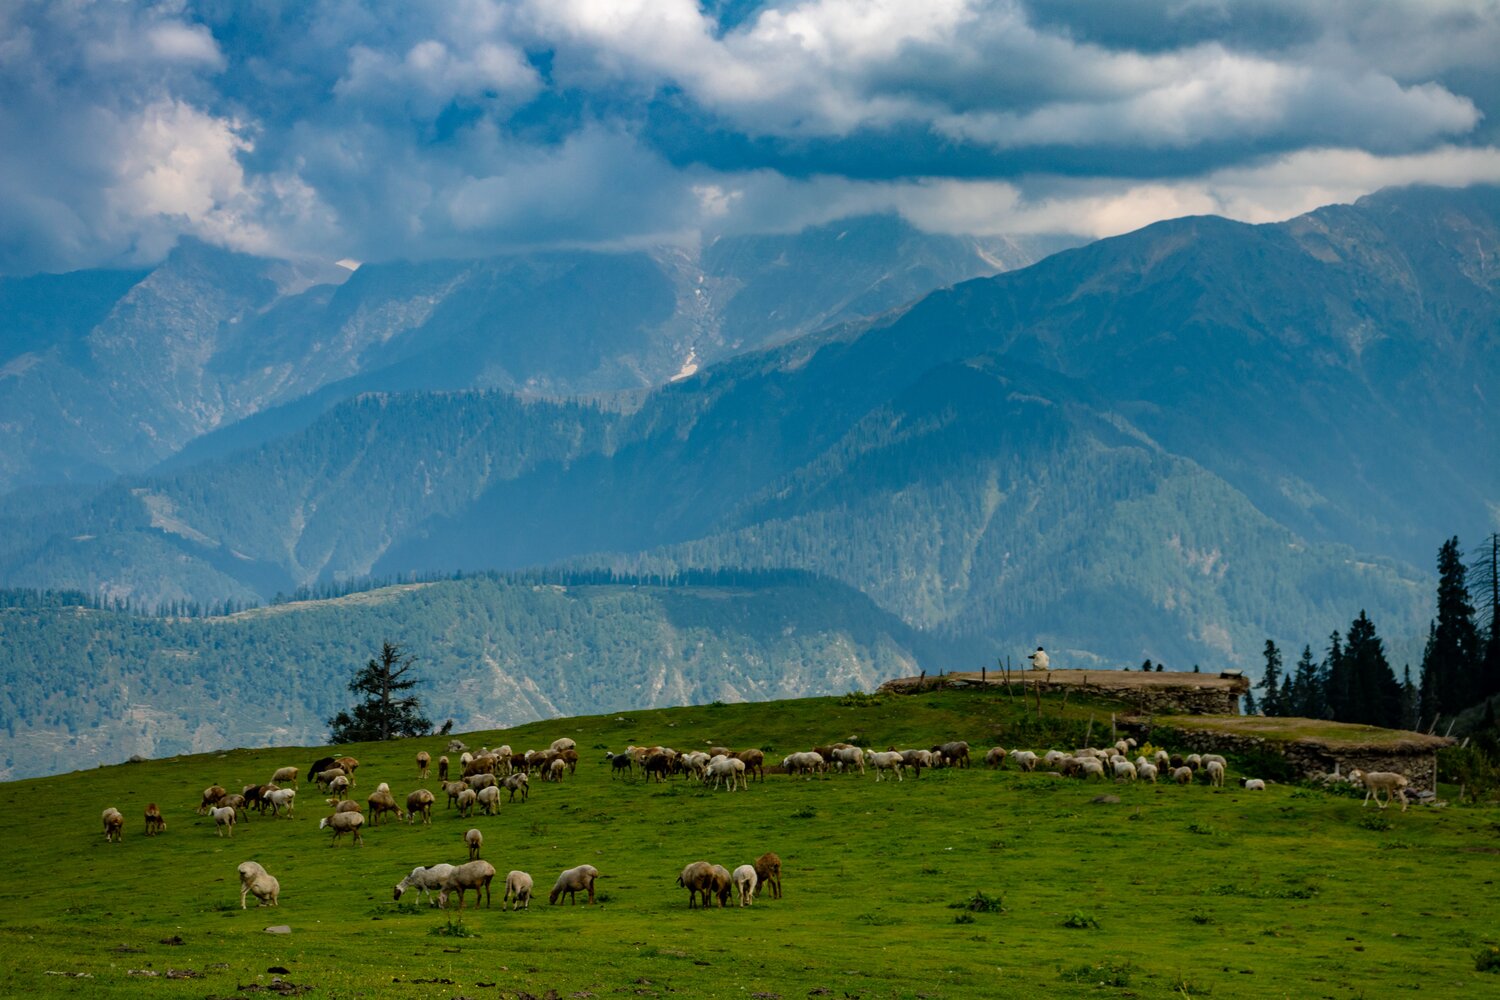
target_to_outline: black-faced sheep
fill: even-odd
[[[496,872],[493,866],[489,862],[481,860],[471,860],[465,864],[455,867],[443,881],[439,899],[439,905],[445,907],[450,893],[457,891],[459,898],[459,913],[463,910],[465,891],[473,888],[476,892],[476,908],[480,892],[484,894],[486,908],[490,906],[490,884]]]
[[[428,777],[431,761],[431,756],[426,750],[417,752],[416,759],[419,779],[426,780]]]
[[[564,895],[568,896],[570,904],[576,904],[576,892],[586,891],[588,904],[595,903],[595,881],[600,875],[594,866],[585,864],[563,871],[559,876],[549,896],[549,904],[557,904]]]
[[[254,895],[258,901],[258,906],[270,906],[274,907],[279,905],[279,881],[256,862],[244,862],[238,867],[241,887],[241,910],[247,909],[247,895]]]
[[[755,860],[754,865],[757,877],[757,891],[761,891],[767,886],[772,887],[773,899],[780,899],[782,894],[781,884],[782,862],[778,855],[773,852],[767,852]]]
[[[529,908],[529,902],[533,892],[533,879],[527,872],[512,869],[507,876],[504,895],[502,899],[502,908],[507,900],[512,902],[512,911],[522,908]]]
[[[121,842],[123,837],[124,816],[115,806],[104,809],[101,815],[104,836],[107,842]]]
[[[419,898],[425,896],[430,905],[437,905],[437,894],[443,887],[443,882],[454,870],[456,866],[449,864],[438,864],[433,866],[417,867],[394,886],[394,899],[399,901],[406,890],[414,887],[419,890]]]

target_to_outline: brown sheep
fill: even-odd
[[[363,842],[360,829],[364,822],[364,816],[355,810],[348,812],[339,812],[329,817],[324,817],[319,824],[319,829],[331,828],[334,832],[329,846],[335,846],[345,832],[353,833],[353,844],[362,846]]]
[[[345,756],[337,759],[336,764],[344,770],[349,776],[352,784],[355,782],[354,773],[360,765],[358,760],[352,757]]]
[[[780,899],[782,895],[781,880],[782,862],[778,855],[773,852],[767,852],[755,860],[754,866],[758,880],[757,887],[757,894],[770,885],[773,899]]]
[[[278,768],[273,775],[270,784],[274,785],[283,786],[297,787],[298,775],[300,774],[298,767],[289,767]]]
[[[468,783],[462,781],[449,782],[444,784],[443,789],[446,793],[448,797],[448,803],[447,808],[452,808],[457,802],[461,793],[469,789]]]
[[[153,802],[147,805],[145,809],[145,832],[147,836],[153,836],[166,830],[166,821],[157,804]]]
[[[414,823],[419,813],[423,818],[424,825],[431,825],[431,811],[435,798],[431,792],[425,789],[419,789],[410,793],[407,798],[407,805],[408,823]]]
[[[439,757],[438,764],[438,776],[440,782],[447,782],[449,775],[449,761],[448,756],[444,755]]]
[[[369,796],[367,800],[370,811],[370,817],[373,825],[379,825],[381,817],[390,812],[394,812],[398,821],[406,816],[397,803],[392,793],[388,790],[379,790]]]
[[[701,896],[704,910],[710,907],[710,896],[713,886],[713,867],[711,863],[699,860],[686,866],[677,879],[677,884],[689,892],[689,909],[696,908]]]
[[[431,762],[431,755],[426,751],[419,751],[416,758],[419,777],[422,781],[427,779]]]
[[[449,895],[456,890],[459,896],[459,911],[461,914],[466,890],[471,888],[476,891],[476,908],[480,891],[484,894],[486,907],[490,907],[490,884],[496,872],[491,863],[481,860],[472,860],[465,864],[457,866],[442,880],[442,888],[439,895],[439,905],[445,908]]]
[[[592,905],[595,901],[595,880],[601,876],[594,866],[585,864],[562,872],[549,895],[549,903],[556,905],[565,894],[569,898],[570,904],[576,904],[576,892],[582,890],[587,891],[587,902]],[[728,877],[727,871],[725,877],[727,883]]]
[[[757,749],[750,749],[739,752],[736,756],[745,764],[747,776],[752,775],[756,776],[760,781],[764,781],[764,751]]]
[[[218,801],[228,792],[224,787],[214,784],[203,790],[201,803],[197,810],[197,814],[201,816],[206,815],[209,809],[218,804]]]

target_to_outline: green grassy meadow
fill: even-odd
[[[1355,997],[1500,995],[1500,974],[1475,971],[1475,954],[1500,941],[1500,813],[1484,808],[1362,810],[1359,799],[1283,784],[1254,794],[1231,788],[1088,784],[1007,770],[930,771],[898,784],[850,775],[811,781],[773,773],[744,792],[716,792],[676,779],[663,785],[612,780],[602,751],[658,742],[684,750],[715,743],[768,749],[768,757],[852,736],[862,745],[928,746],[944,738],[1028,748],[1072,748],[1092,716],[1094,743],[1106,740],[1111,705],[1045,701],[1043,722],[1003,695],[949,691],[847,706],[834,699],[697,707],[561,720],[463,736],[471,746],[541,747],[564,735],[578,741],[579,773],[559,786],[535,782],[529,803],[504,804],[498,816],[462,820],[439,799],[432,826],[366,826],[364,847],[333,846],[315,824],[326,811],[313,785],[300,785],[296,820],[251,819],[226,840],[194,812],[202,789],[215,782],[235,790],[287,764],[307,769],[317,748],[243,750],[110,767],[0,786],[0,942],[6,954],[6,996],[242,997],[277,989],[313,998],[669,996],[758,998],[1163,997]],[[415,865],[465,861],[462,833],[473,825],[485,832],[484,857],[498,868],[493,908],[444,914],[408,896],[394,904],[391,887]],[[687,862],[704,858],[732,869],[771,849],[783,857],[785,897],[741,908],[691,912],[674,878]],[[347,748],[360,762],[356,799],[387,780],[400,801],[418,785],[413,757],[424,747],[437,756],[447,741],[437,737]],[[558,871],[585,862],[601,869],[599,906],[549,906],[545,898]],[[255,859],[282,883],[280,908],[239,910],[237,864]],[[539,897],[527,913],[500,909],[503,875],[514,867],[532,873]],[[128,817],[123,844],[105,844],[98,814],[112,804]],[[155,800],[170,823],[163,837],[145,838],[141,810]],[[1000,912],[965,908],[978,894],[1002,904]]]

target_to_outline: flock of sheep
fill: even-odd
[[[1013,763],[1020,771],[1122,782],[1167,780],[1186,786],[1199,777],[1213,787],[1223,787],[1228,762],[1218,754],[1172,754],[1162,749],[1130,758],[1137,742],[1125,738],[1107,747],[1041,752],[993,747],[982,756],[985,766],[998,769]],[[457,777],[450,780],[451,761],[445,753],[437,761],[438,777],[451,807],[464,819],[480,808],[488,816],[498,811],[502,792],[528,800],[531,774],[555,783],[576,772],[578,757],[575,741],[562,737],[545,750],[516,753],[506,746],[471,754],[455,739],[448,750],[457,754]],[[332,831],[332,845],[349,833],[355,846],[361,844],[367,809],[371,826],[388,817],[430,825],[435,795],[424,787],[407,794],[404,810],[384,781],[367,798],[364,806],[346,796],[354,786],[358,760],[345,756],[320,758],[308,771],[332,810],[318,825]],[[786,754],[779,765],[784,774],[807,777],[874,772],[877,783],[890,776],[901,782],[906,771],[919,778],[924,768],[969,768],[971,747],[964,741],[949,741],[924,749],[877,751],[842,742]],[[765,752],[758,749],[735,752],[724,746],[683,753],[665,746],[629,746],[621,753],[605,753],[613,777],[640,774],[659,783],[675,776],[730,790],[747,789],[750,776],[765,781]],[[781,859],[770,852],[731,871],[705,860],[684,867],[676,883],[689,891],[689,907],[726,906],[732,895],[745,907],[765,888],[781,899]],[[469,889],[488,906],[496,868],[481,858],[483,831],[473,827],[464,833],[468,862],[418,867],[394,886],[395,899],[411,888],[442,908],[456,892],[460,912]],[[217,784],[203,790],[197,813],[212,818],[217,836],[233,836],[236,822],[253,810],[292,817],[300,769],[282,766],[268,783],[246,785],[236,794]],[[1352,771],[1348,777],[1384,810],[1398,795],[1406,811],[1408,779],[1397,773]],[[281,884],[259,864],[249,860],[239,866],[242,909],[252,894],[262,906],[277,906]],[[599,871],[587,863],[561,872],[548,898],[553,905],[582,891],[592,905]],[[506,876],[502,907],[529,908],[534,883],[529,873],[512,870]],[[126,818],[112,806],[101,814],[106,842],[121,841]],[[145,806],[146,836],[164,834],[168,823],[155,802]],[[427,780],[433,763],[429,752],[421,751],[416,758],[418,777]],[[1265,790],[1264,779],[1240,778],[1246,791]]]

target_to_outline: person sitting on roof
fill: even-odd
[[[1037,670],[1047,670],[1050,666],[1050,661],[1048,655],[1040,645],[1035,651],[1027,657],[1032,661],[1032,669]]]

